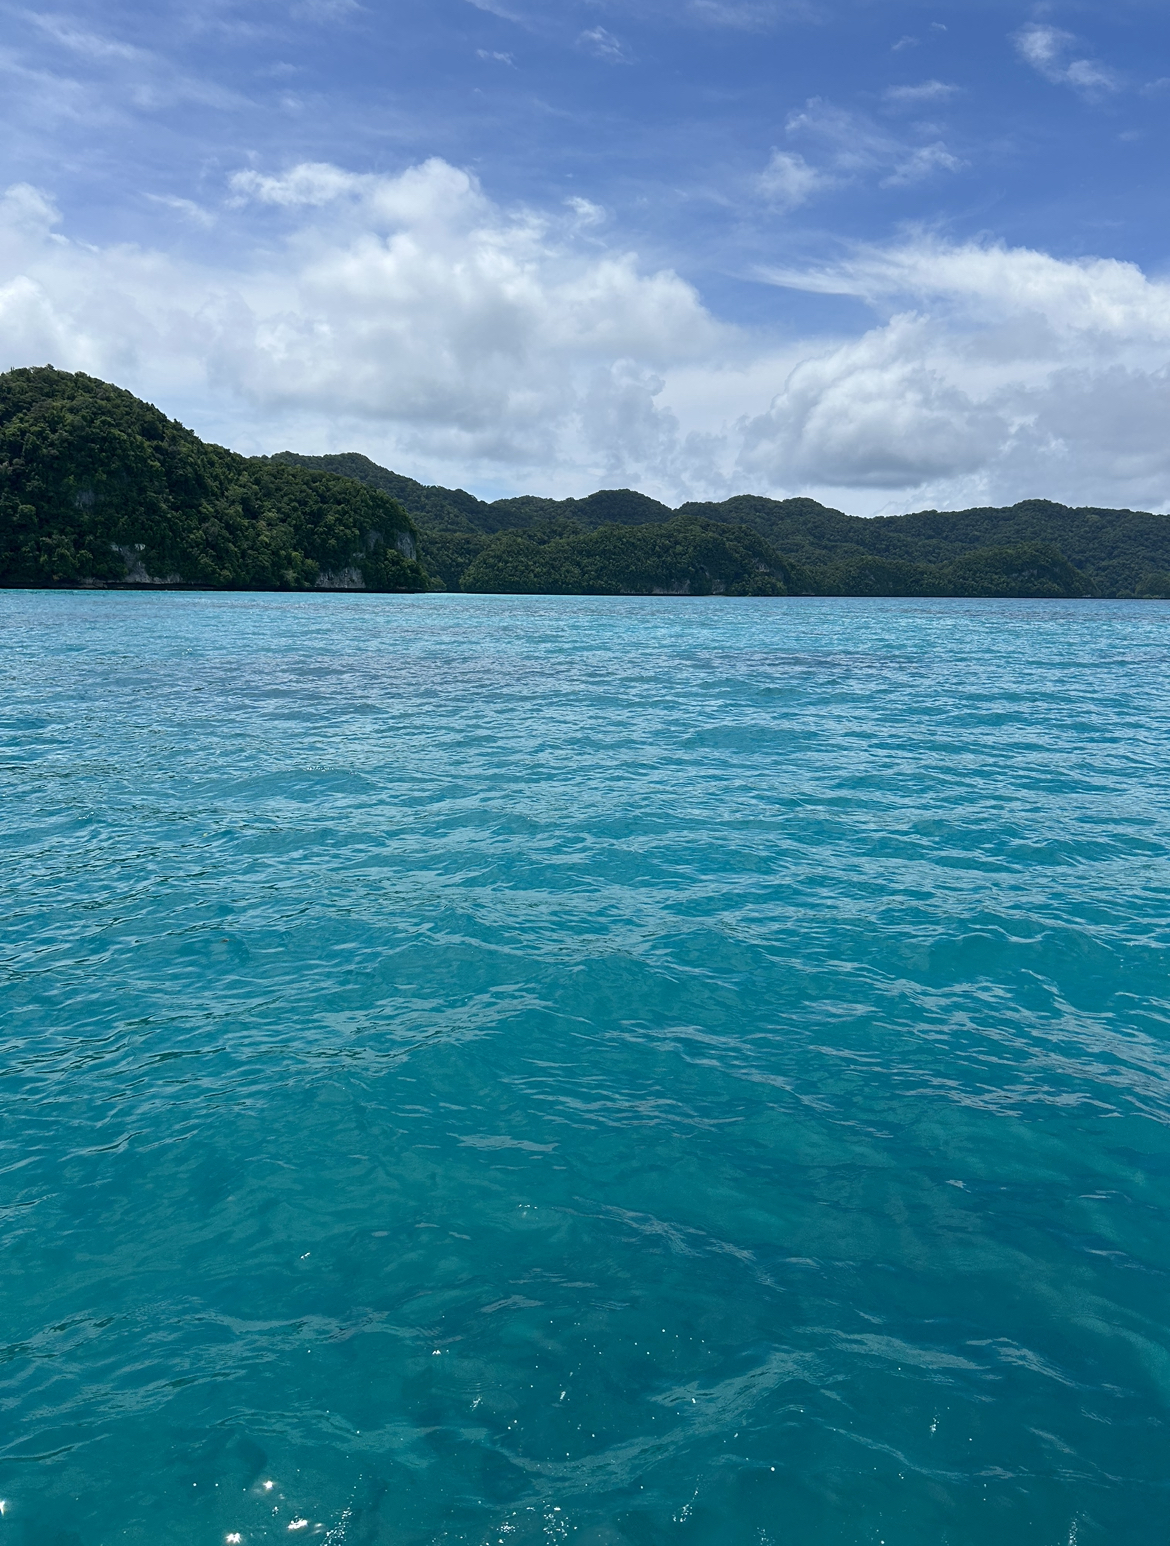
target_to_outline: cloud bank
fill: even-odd
[[[760,281],[784,289],[852,297],[871,308],[872,324],[853,336],[791,337],[746,332],[719,321],[685,279],[602,242],[599,218],[500,209],[470,174],[433,159],[396,176],[362,175],[311,162],[277,175],[243,171],[231,179],[221,207],[200,214],[234,232],[232,261],[197,263],[137,247],[88,245],[69,238],[45,194],[19,184],[0,199],[0,366],[49,362],[121,382],[212,437],[246,450],[357,448],[414,476],[496,492],[584,493],[600,485],[631,484],[672,501],[744,491],[815,494],[859,513],[1039,496],[1161,509],[1170,505],[1170,285],[1112,259],[1068,261],[1035,251],[914,236],[892,246],[860,247],[838,264],[761,272]],[[795,199],[805,192],[801,163],[773,160],[774,195]]]

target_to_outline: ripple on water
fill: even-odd
[[[1170,712],[1166,605],[1105,603],[46,594],[0,593],[0,751],[7,920],[0,956],[4,1003],[0,1497],[28,1546],[321,1539],[337,1544],[706,1541],[1002,1545],[1157,1539],[1165,1523],[1170,1167],[1167,958]]]

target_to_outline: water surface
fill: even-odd
[[[1170,605],[1119,603],[0,593],[0,787],[4,873],[0,1162],[0,1546],[327,1541],[340,1545],[595,1546],[1059,1546],[1167,1540],[1170,1429]]]

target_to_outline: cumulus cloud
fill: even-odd
[[[901,315],[885,327],[799,363],[766,413],[747,421],[740,465],[772,482],[780,475],[818,484],[897,489],[977,472],[1000,447],[1003,426],[995,410],[969,396],[933,361],[943,342],[929,320]]]
[[[832,265],[795,270],[769,270],[767,277],[774,283],[820,293],[857,296],[876,303],[892,298],[909,298],[925,303],[949,302],[970,320],[1008,324],[1026,315],[1041,320],[1053,336],[1122,340],[1130,348],[1147,339],[1160,359],[1170,336],[1170,283],[1149,279],[1136,264],[1110,259],[1058,259],[1037,250],[994,244],[949,244],[927,235],[889,247],[860,247],[852,258]]]
[[[1170,406],[1170,284],[1148,278],[1135,265],[1100,259],[1066,261],[1033,250],[974,244],[950,245],[926,237],[893,248],[860,250],[850,261],[830,267],[772,273],[772,281],[812,291],[856,296],[878,307],[897,307],[888,321],[861,337],[800,362],[766,413],[750,421],[744,447],[745,466],[774,474],[780,466],[799,468],[811,481],[833,482],[847,469],[848,484],[940,492],[941,500],[1018,497],[1027,490],[1080,503],[1131,501],[1165,507],[1170,458],[1153,427]]]
[[[1114,71],[1092,59],[1074,57],[1077,41],[1074,35],[1051,25],[1035,23],[1023,28],[1014,35],[1013,41],[1020,56],[1051,83],[1068,85],[1090,96],[1119,90],[1120,82]]]
[[[319,166],[297,168],[282,178],[238,177],[234,188],[270,204],[321,209],[325,219],[298,227],[293,282],[270,279],[266,303],[253,284],[239,288],[248,309],[218,330],[217,369],[256,403],[276,402],[382,419],[475,457],[532,464],[610,455],[611,439],[601,405],[606,382],[627,407],[632,392],[640,391],[651,414],[660,369],[715,348],[720,331],[690,287],[668,270],[645,275],[629,253],[582,255],[567,244],[566,233],[527,213],[507,216],[492,205],[473,178],[440,161],[431,161],[396,178],[357,177]]]
[[[358,174],[322,162],[234,176],[217,216],[223,240],[246,233],[232,263],[201,264],[126,245],[100,247],[71,240],[45,193],[19,184],[0,199],[0,365],[51,362],[121,382],[208,434],[248,450],[356,448],[417,477],[501,492],[579,493],[624,482],[666,498],[808,492],[857,511],[1008,500],[1031,495],[1162,508],[1170,488],[1170,284],[1109,258],[1071,261],[1028,249],[911,236],[894,245],[860,247],[841,261],[761,274],[772,285],[855,298],[872,309],[872,322],[853,336],[768,338],[719,323],[684,279],[603,244],[593,208],[580,201],[550,214],[500,208],[469,173],[435,159],[393,176]]]
[[[242,171],[230,181],[236,220],[267,210],[287,224],[287,243],[273,259],[270,233],[263,253],[232,271],[206,271],[132,248],[94,249],[62,238],[53,206],[32,188],[12,189],[0,207],[0,345],[5,366],[44,360],[117,379],[155,398],[234,402],[225,417],[265,426],[332,423],[400,461],[525,481],[574,468],[585,483],[601,468],[626,468],[639,477],[659,455],[674,420],[657,404],[665,370],[718,354],[730,333],[709,316],[692,287],[668,270],[645,272],[629,252],[578,248],[574,232],[603,213],[583,200],[556,219],[499,210],[468,173],[434,159],[394,177],[353,174],[325,164],[302,164],[279,176]],[[628,464],[634,439],[645,446],[644,460]]]

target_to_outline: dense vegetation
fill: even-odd
[[[915,596],[1077,597],[1092,593],[1090,584],[1053,545],[1034,543],[974,550],[950,565],[917,565],[896,560],[862,557],[814,569],[789,562],[749,526],[733,526],[680,514],[668,522],[637,527],[608,524],[587,532],[564,521],[491,535],[422,532],[419,552],[428,569],[450,589],[481,592],[568,594],[681,594],[774,595],[793,594]]]
[[[610,490],[562,501],[525,496],[486,503],[464,490],[422,485],[358,455],[245,457],[207,443],[129,393],[90,377],[43,367],[0,374],[0,585],[169,584],[240,588],[346,587],[385,590],[455,589],[517,593],[747,595],[1170,596],[1170,516],[1027,501],[1013,506],[862,519],[804,500],[740,496],[718,503],[687,503],[676,511],[634,490]]]
[[[1055,549],[1082,578],[1080,592],[1105,596],[1170,595],[1170,516],[1101,508],[1074,508],[1043,500],[1027,500],[1008,508],[986,507],[954,512],[925,511],[901,516],[865,519],[848,516],[806,499],[778,501],[740,495],[718,505],[691,503],[679,512],[746,522],[795,561],[818,570],[826,587],[852,593],[861,575],[876,574],[871,561],[899,566],[908,565],[929,589],[931,571],[954,574],[959,594],[1012,594],[1010,574],[1033,561],[1026,556],[1037,548]],[[984,592],[967,589],[983,575],[994,588]]]
[[[485,502],[464,491],[427,486],[381,468],[363,456],[301,457],[282,452],[278,460],[339,471],[392,493],[421,524],[423,562],[452,589],[500,532],[560,530],[639,526],[688,518],[754,530],[799,578],[799,588],[822,594],[903,595],[1077,595],[1170,597],[1170,516],[1099,508],[1074,508],[1039,499],[1007,507],[871,518],[851,517],[806,498],[780,500],[744,495],[719,503],[688,503],[675,510],[632,490],[605,490],[580,500],[559,501],[527,497]],[[519,571],[512,589],[527,589]]]
[[[7,585],[166,583],[209,587],[294,589],[321,586],[403,591],[427,589],[428,577],[415,557],[416,527],[404,509],[383,492],[323,472],[244,457],[201,441],[190,431],[126,392],[88,376],[43,367],[0,374],[0,583]]]
[[[587,532],[566,522],[498,534],[487,541],[457,579],[465,591],[579,594],[713,594],[773,596],[806,589],[801,577],[754,530],[685,517],[645,526],[604,525]],[[453,565],[445,575],[453,577]]]
[[[607,524],[634,525],[667,522],[676,514],[671,508],[643,494],[628,489],[600,491],[582,499],[555,500],[533,496],[520,496],[487,503],[464,490],[425,485],[382,467],[357,452],[314,456],[284,451],[272,456],[272,461],[331,472],[357,480],[391,495],[427,529],[436,531],[489,534],[509,530],[548,526],[550,522],[567,521],[587,529]]]

